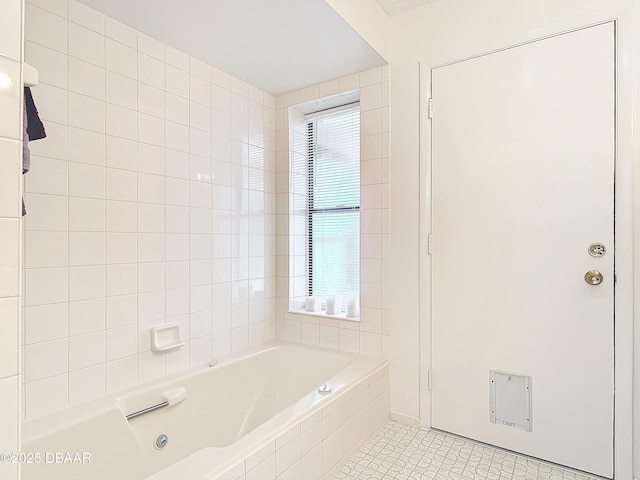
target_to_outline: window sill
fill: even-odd
[[[324,313],[324,311],[310,312],[303,309],[290,309],[287,313],[291,313],[303,315],[324,318],[328,318],[340,320],[344,320],[354,322],[360,322],[360,316],[354,317],[348,317],[344,314],[337,315],[333,315]]]

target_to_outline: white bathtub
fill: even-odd
[[[273,342],[222,359],[213,367],[203,365],[170,377],[23,424],[22,433],[22,451],[25,456],[22,471],[22,480],[109,480],[113,479],[194,480],[253,478],[260,480],[297,478],[307,480],[321,479],[331,474],[388,416],[388,363],[382,359],[310,347],[284,342]],[[180,386],[186,389],[186,397],[182,402],[127,420],[126,415],[162,402],[162,393]],[[169,437],[165,448],[157,449],[154,442],[160,433]],[[316,389],[325,383],[332,388],[332,393],[322,396]]]

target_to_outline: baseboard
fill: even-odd
[[[396,412],[390,411],[390,419],[397,422],[410,426],[416,427],[420,427],[420,418],[413,417]]]

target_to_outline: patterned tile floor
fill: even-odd
[[[411,427],[390,420],[376,432],[368,443],[361,447],[351,460],[334,475],[333,479],[356,480],[597,480],[598,478],[563,469],[556,465],[546,463],[444,433]]]

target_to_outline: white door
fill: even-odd
[[[608,23],[514,47],[432,70],[432,342],[432,427],[606,477],[613,475],[613,330],[614,258],[615,68],[614,23]],[[603,280],[598,286],[587,283],[584,275],[593,269],[601,273]],[[602,256],[592,256],[587,248],[596,243],[607,249]],[[490,412],[492,392],[496,401]],[[603,249],[592,247],[596,255]]]

